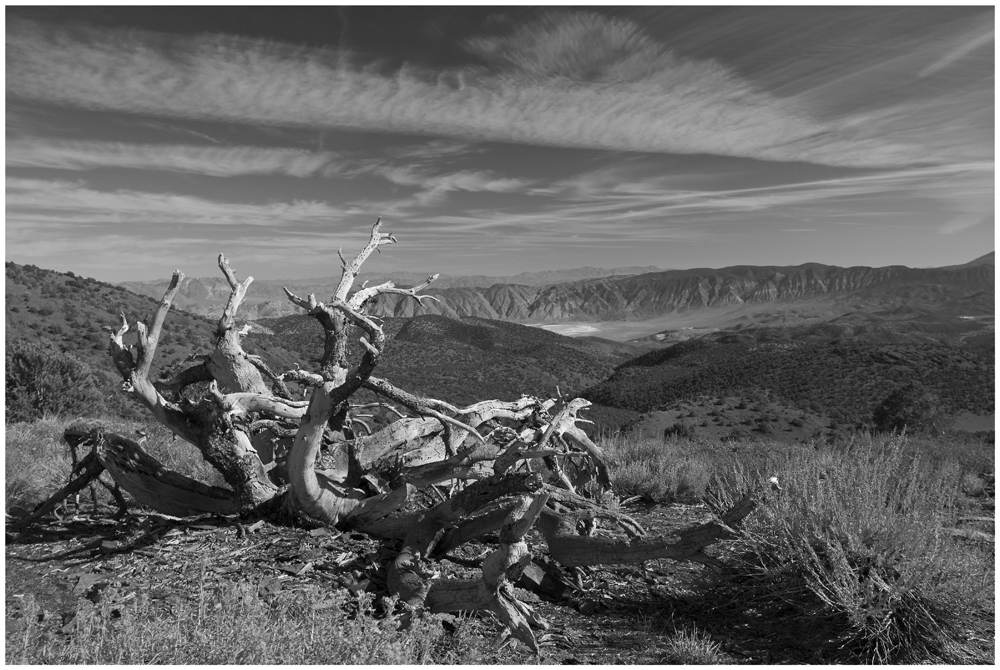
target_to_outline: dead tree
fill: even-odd
[[[420,302],[433,297],[419,294],[437,275],[410,289],[388,282],[352,291],[362,264],[376,250],[397,240],[381,231],[378,220],[365,247],[349,262],[341,252],[341,279],[334,294],[325,302],[287,292],[287,298],[321,323],[325,338],[322,357],[316,370],[295,369],[278,375],[243,349],[236,314],[253,278],[239,282],[224,255],[217,260],[232,292],[217,326],[213,351],[203,361],[162,382],[152,382],[150,372],[164,320],[184,275],[176,270],[150,324],[126,322],[110,335],[110,354],[123,379],[123,388],[174,434],[194,445],[227,482],[229,491],[166,472],[133,441],[96,430],[78,431],[66,438],[97,445],[92,471],[108,470],[118,483],[145,504],[168,513],[208,511],[250,514],[289,512],[317,523],[359,530],[372,536],[403,541],[401,551],[388,568],[388,589],[411,606],[438,612],[484,609],[495,613],[511,635],[538,650],[533,630],[544,624],[515,597],[511,585],[530,560],[524,534],[534,526],[545,539],[550,557],[566,566],[635,563],[661,558],[716,564],[702,549],[731,535],[730,528],[754,508],[749,497],[716,521],[664,538],[649,538],[636,521],[579,493],[563,467],[568,460],[585,465],[598,492],[611,487],[606,456],[578,425],[589,402],[523,397],[515,401],[488,400],[464,407],[409,393],[374,375],[386,346],[386,335],[377,320],[366,313],[366,304],[384,294],[402,294]],[[428,565],[462,544],[496,531],[500,547],[483,561],[481,578],[469,581],[437,579]],[[360,436],[350,400],[364,388],[394,408],[400,418],[386,427]],[[438,505],[425,509],[406,507],[414,489],[448,482],[466,482]],[[359,361],[349,361],[349,343],[357,332],[362,351]],[[289,383],[308,390],[308,400],[293,400]],[[599,520],[618,533],[593,533]],[[126,334],[134,328],[135,344],[126,343]]]

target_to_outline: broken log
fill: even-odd
[[[73,424],[64,433],[64,438],[68,443],[78,446],[90,446],[98,463],[111,474],[120,487],[129,492],[138,503],[162,513],[174,516],[183,516],[207,513],[234,514],[238,512],[233,492],[227,489],[208,485],[166,467],[134,441],[113,432],[106,432],[97,426]]]

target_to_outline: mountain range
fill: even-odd
[[[874,267],[841,267],[812,263],[795,266],[741,266],[646,272],[647,268],[583,269],[503,278],[481,277],[440,279],[421,292],[436,299],[419,302],[402,295],[385,295],[367,306],[372,315],[398,318],[432,314],[454,318],[473,317],[560,328],[560,324],[588,323],[648,325],[639,337],[657,335],[657,340],[682,340],[715,329],[752,325],[791,326],[842,320],[892,322],[927,319],[950,322],[991,320],[994,312],[995,257],[992,252],[966,264],[944,268]],[[221,279],[186,279],[176,300],[177,307],[212,318],[219,314],[228,297],[228,285]],[[280,280],[255,281],[241,310],[241,317],[252,320],[298,314],[298,309],[285,298]],[[300,295],[315,293],[321,299],[333,292],[337,279],[323,278],[289,284],[289,289]],[[167,284],[163,281],[123,283],[123,287],[158,299]],[[380,282],[391,279],[401,286],[415,285],[416,274],[362,275],[359,281]],[[634,327],[628,336],[592,332],[613,339],[636,339]],[[601,276],[564,280],[577,274]],[[540,283],[545,279],[563,279],[558,283]]]
[[[513,276],[492,276],[480,275],[458,276],[441,274],[434,282],[430,293],[437,293],[444,289],[463,289],[472,294],[498,285],[539,288],[551,285],[597,278],[634,275],[662,271],[655,266],[632,266],[608,269],[589,267],[521,273]],[[298,310],[285,298],[284,287],[299,295],[314,293],[321,299],[332,294],[340,281],[340,277],[324,277],[301,280],[256,280],[241,309],[241,317],[252,320],[297,314]],[[209,317],[219,316],[229,297],[229,287],[225,279],[221,277],[184,278],[174,302],[179,308]],[[414,286],[426,280],[430,273],[394,272],[390,273],[362,273],[358,276],[357,285],[382,283],[391,280],[398,286]],[[122,282],[120,285],[132,292],[158,299],[164,292],[170,280]],[[467,314],[471,316],[484,316],[481,314]]]

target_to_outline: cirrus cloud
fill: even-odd
[[[88,108],[190,118],[322,128],[337,128],[430,134],[476,141],[488,140],[554,146],[654,152],[701,153],[854,166],[896,165],[924,160],[927,156],[916,146],[857,136],[851,129],[816,121],[794,102],[765,93],[714,61],[679,58],[643,34],[634,23],[604,19],[553,19],[501,41],[472,40],[470,47],[496,56],[499,68],[466,67],[443,73],[408,64],[388,74],[375,66],[358,66],[327,51],[224,36],[169,36],[145,32],[49,27],[19,19],[7,21],[7,92],[15,98]],[[594,43],[604,52],[622,52],[594,73],[586,54]],[[538,64],[532,67],[512,56],[520,49],[532,49]],[[546,51],[542,46],[555,34],[557,47]]]

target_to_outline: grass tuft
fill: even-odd
[[[629,438],[617,436],[603,440],[602,446],[610,458],[612,487],[622,498],[639,495],[660,502],[698,503],[704,496],[719,458],[710,444],[683,439]]]
[[[659,664],[680,665],[716,665],[725,664],[728,660],[718,644],[714,642],[708,634],[693,628],[681,628],[667,639],[663,657],[659,660]]]

